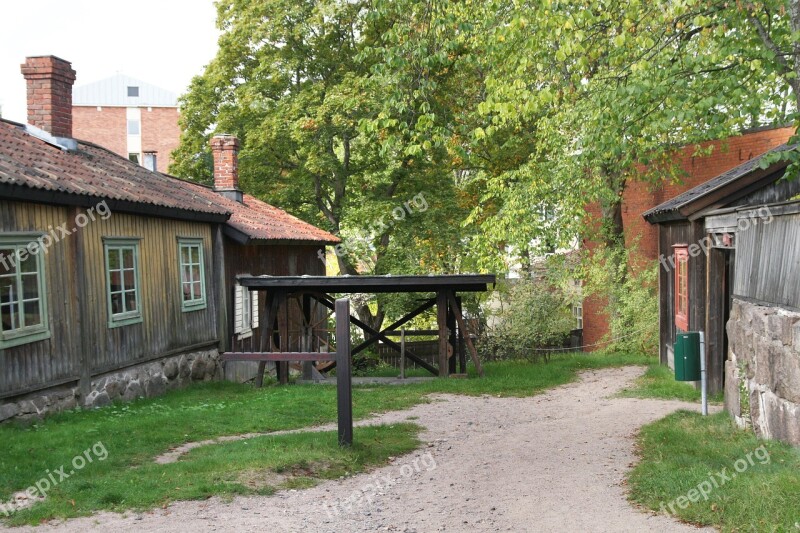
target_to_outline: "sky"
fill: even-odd
[[[193,76],[200,74],[216,53],[219,33],[215,26],[216,10],[212,0],[138,0],[130,4],[110,0],[24,0],[17,2],[5,0],[0,5],[0,103],[3,118],[21,122],[26,122],[26,90],[20,67],[27,56],[54,55],[71,62],[77,73],[76,87],[122,73],[179,94],[184,93]]]

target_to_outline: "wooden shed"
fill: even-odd
[[[659,253],[660,357],[662,364],[673,366],[673,347],[677,331],[704,331],[706,336],[706,352],[709,383],[711,393],[722,392],[725,381],[725,362],[728,351],[728,340],[725,330],[731,311],[732,299],[735,293],[734,278],[737,267],[737,244],[744,233],[763,224],[769,217],[764,204],[788,200],[800,192],[800,180],[783,180],[788,161],[780,160],[766,164],[782,152],[790,150],[795,146],[782,145],[643,213],[646,222],[658,225]]]

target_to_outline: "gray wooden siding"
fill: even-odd
[[[759,220],[757,224],[751,225],[745,230],[737,232],[737,242],[734,295],[778,305],[800,308],[800,213],[777,214],[769,224]]]
[[[211,227],[207,224],[144,217],[113,212],[107,220],[97,219],[49,248],[44,258],[51,339],[0,350],[0,397],[6,397],[125,367],[185,348],[192,348],[217,341],[216,305],[211,284]],[[141,323],[113,328],[108,326],[104,248],[103,237],[134,237],[140,239],[140,300],[143,319]],[[38,204],[0,200],[0,232],[43,231],[66,222],[71,228],[76,214],[85,210]],[[203,239],[207,294],[206,309],[189,312],[182,312],[177,237],[190,237]]]

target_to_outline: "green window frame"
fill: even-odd
[[[182,309],[185,313],[207,308],[203,239],[178,238],[178,251],[180,282],[180,293]]]
[[[104,239],[105,263],[107,290],[108,327],[113,328],[142,322],[141,303],[141,283],[139,263],[140,249],[139,239]]]
[[[44,262],[40,244],[36,242],[43,234],[0,235],[0,350],[50,338]]]

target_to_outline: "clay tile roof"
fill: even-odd
[[[134,204],[143,204],[185,212],[209,215],[214,219],[227,217],[228,209],[185,186],[181,181],[165,175],[152,172],[122,157],[94,144],[78,141],[78,150],[68,151],[53,145],[27,132],[24,126],[0,119],[0,184],[20,186],[27,189],[95,198]]]
[[[113,201],[134,212],[137,205],[155,206],[159,216],[168,216],[188,213],[197,219],[220,222],[227,220],[226,227],[227,232],[244,243],[251,240],[331,244],[341,242],[337,237],[251,196],[245,195],[243,204],[229,199],[205,186],[148,170],[106,149],[87,142],[78,141],[78,149],[73,151],[64,150],[29,133],[24,125],[0,119],[0,186],[8,186],[31,193],[44,191],[59,194]]]
[[[263,241],[304,242],[326,244],[335,244],[342,241],[330,233],[297,218],[282,210],[264,202],[252,196],[245,194],[242,203],[224,197],[210,188],[197,184],[191,184],[199,189],[198,194],[202,194],[219,202],[232,214],[226,225],[230,229],[229,234],[238,237],[242,241],[256,240]]]

